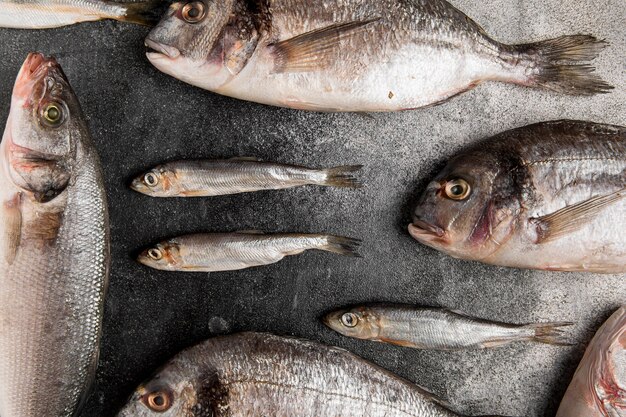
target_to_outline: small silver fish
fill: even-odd
[[[549,270],[606,273],[626,272],[626,152],[626,127],[579,121],[561,120],[536,124],[504,132],[470,147],[452,158],[444,169],[427,186],[414,213],[414,221],[409,227],[409,233],[420,242],[455,257],[503,266]]]
[[[622,306],[600,328],[590,343],[583,357],[565,394],[558,411],[556,417],[626,417],[626,307]]]
[[[426,308],[395,304],[362,306],[339,310],[326,315],[323,320],[328,327],[343,335],[350,337],[387,343],[411,348],[443,350],[478,349],[495,347],[521,341],[528,341],[558,345],[568,345],[562,337],[561,327],[573,325],[567,322],[515,325],[489,321],[470,317],[458,312],[440,308]]]
[[[111,19],[146,25],[154,24],[163,8],[158,6],[164,3],[158,0],[136,3],[122,3],[100,0],[0,0],[0,27],[20,29],[42,29],[55,28],[83,22]]]
[[[497,81],[550,90],[563,94],[588,95],[607,92],[613,88],[593,73],[594,68],[588,63],[606,46],[605,42],[588,35],[565,36],[529,44],[507,45],[494,40],[477,24],[445,0],[186,0],[173,3],[159,24],[148,36],[145,43],[150,49],[146,56],[156,68],[187,83],[227,96],[270,105],[318,111],[349,111],[362,112],[395,111],[418,108],[441,103],[486,81]]]
[[[237,270],[275,263],[287,256],[300,254],[307,250],[314,249],[331,252],[348,256],[359,256],[356,251],[361,242],[356,239],[320,234],[275,234],[265,235],[260,232],[253,232],[197,234],[184,236],[171,239],[160,243],[155,246],[144,251],[138,256],[138,262],[155,269],[168,271],[209,272]]]
[[[381,368],[347,351],[309,341],[257,333],[242,333],[233,335],[213,338],[179,353],[149,380],[138,388],[117,417],[308,417],[460,417],[443,401],[428,391]]]
[[[308,185],[314,185],[357,188],[361,185],[355,175],[363,166],[349,166],[326,169],[311,169],[305,167],[261,162],[248,158],[237,158],[228,160],[203,160],[170,162],[156,167],[135,179],[130,187],[138,192],[154,197],[185,197],[216,196],[266,190],[276,190]]]

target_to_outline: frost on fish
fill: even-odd
[[[562,401],[556,417],[621,417],[626,416],[626,307],[622,307],[610,317],[597,332],[586,351]]]

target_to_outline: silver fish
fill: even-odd
[[[234,417],[268,416],[279,417],[452,417],[459,416],[431,393],[347,351],[303,340],[256,333],[244,333],[235,335],[214,338],[182,352],[169,361],[152,379],[138,388],[118,417],[147,417],[152,416],[183,417],[193,416]]]
[[[287,256],[300,254],[308,250],[315,249],[347,256],[359,256],[356,251],[361,242],[357,239],[321,234],[275,234],[265,235],[261,232],[253,231],[249,232],[201,234],[189,235],[175,238],[159,243],[153,247],[145,250],[138,256],[138,262],[155,269],[168,271],[209,272],[238,270],[247,268],[275,263]]]
[[[228,160],[212,160],[178,161],[160,165],[133,180],[131,188],[138,192],[155,197],[183,197],[216,196],[266,190],[274,190],[311,185],[357,188],[361,186],[355,175],[362,166],[350,166],[325,169],[314,169],[298,166],[262,162],[249,158],[235,158]]]
[[[470,317],[458,312],[440,308],[426,308],[403,305],[390,305],[361,306],[339,310],[326,315],[323,320],[328,327],[345,336],[420,349],[450,350],[491,348],[521,341],[529,341],[549,344],[562,345],[568,344],[562,337],[561,327],[573,325],[568,322],[530,324],[526,325],[515,325],[489,321]]]
[[[626,307],[620,307],[603,325],[598,331],[587,349],[575,373],[572,381],[567,390],[557,413],[557,417],[626,417]]]
[[[475,22],[444,0],[228,0],[224,1],[190,0],[174,2],[159,24],[148,36],[145,43],[150,49],[146,56],[156,68],[187,83],[224,95],[270,105],[319,111],[346,111],[367,112],[407,110],[441,103],[486,81],[497,81],[552,90],[562,94],[589,95],[608,92],[612,87],[595,75],[589,61],[594,59],[607,44],[589,35],[574,35],[522,45],[507,45],[494,40]]]
[[[537,124],[502,133],[472,147],[451,159],[446,167],[427,187],[415,211],[413,224],[409,225],[409,232],[418,241],[458,258],[511,267],[567,271],[584,271],[602,273],[626,273],[626,139],[626,128],[585,122],[564,120]]]
[[[55,28],[83,22],[111,19],[147,25],[153,24],[162,8],[157,7],[163,2],[159,0],[154,0],[138,3],[125,3],[100,0],[0,0],[0,27],[20,29],[40,29]]]
[[[10,113],[0,148],[0,303],[0,416],[5,417],[70,417],[75,415],[85,397],[94,378],[98,357],[109,262],[109,239],[107,206],[99,161],[77,99],[57,62],[38,54],[30,54],[26,60],[18,76],[13,93]]]

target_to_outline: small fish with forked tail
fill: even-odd
[[[328,327],[343,335],[350,337],[387,343],[420,349],[449,350],[490,348],[521,341],[530,341],[549,344],[562,345],[568,344],[562,337],[561,327],[573,325],[567,322],[517,325],[494,322],[470,317],[457,312],[441,308],[428,308],[403,305],[383,304],[355,307],[331,312],[322,319]]]
[[[360,244],[359,240],[350,238],[321,234],[270,234],[266,235],[261,232],[254,231],[250,232],[201,234],[189,235],[175,238],[162,242],[142,252],[138,258],[138,262],[155,269],[170,271],[199,272],[209,272],[237,270],[275,263],[287,256],[301,254],[307,250],[314,249],[350,256],[358,256],[357,249]]]
[[[227,160],[202,160],[170,162],[156,167],[136,178],[131,184],[131,188],[138,192],[154,197],[186,197],[215,196],[267,190],[286,189],[306,185],[313,185],[354,188],[359,188],[361,185],[356,175],[363,166],[348,166],[325,169],[314,169],[298,166],[261,162],[252,158],[236,158]]]

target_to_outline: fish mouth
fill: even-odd
[[[152,58],[164,57],[173,60],[177,58],[181,55],[180,50],[172,46],[166,45],[153,40],[147,38],[145,41],[145,45],[148,49],[146,53],[149,59]]]
[[[434,243],[446,243],[446,233],[444,229],[440,227],[416,218],[412,224],[409,224],[408,229],[410,235],[415,239],[423,243],[429,244]]]
[[[54,57],[46,58],[42,53],[30,53],[27,57],[16,79],[13,95],[16,98],[25,100],[29,98],[37,85],[43,84],[41,81],[49,77],[56,79],[66,80],[65,76],[60,66]]]

